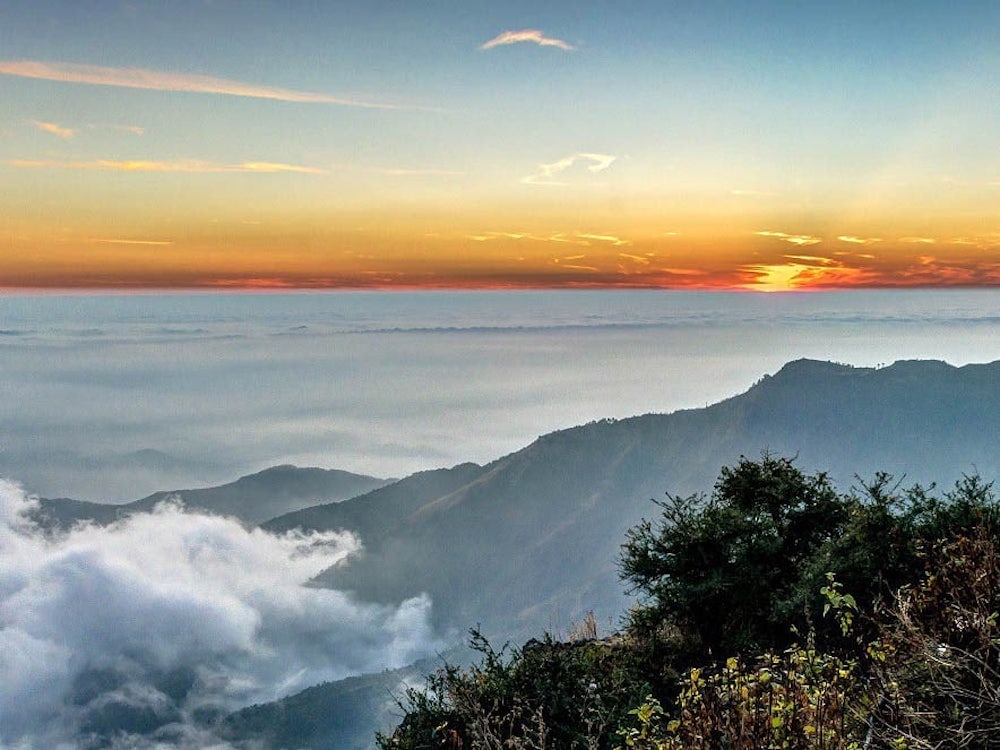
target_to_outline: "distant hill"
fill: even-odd
[[[44,524],[67,526],[78,520],[90,520],[100,523],[108,523],[127,514],[150,511],[158,502],[177,497],[189,508],[211,513],[235,517],[250,525],[293,511],[324,503],[346,499],[365,493],[394,481],[356,474],[344,471],[283,465],[270,468],[218,487],[157,492],[145,498],[122,505],[108,505],[64,499],[41,499],[38,516]]]
[[[335,682],[318,685],[277,701],[248,707],[228,715],[214,731],[226,740],[241,746],[276,748],[308,748],[312,750],[366,750],[374,745],[375,731],[382,731],[389,735],[404,714],[396,702],[408,685],[422,685],[426,675],[445,662],[458,664],[459,652],[449,653],[438,658],[426,659],[404,668],[353,677]]]
[[[261,524],[264,529],[275,532],[283,532],[291,529],[314,530],[349,529],[360,535],[367,542],[394,533],[408,516],[426,504],[468,485],[483,475],[484,467],[471,463],[464,463],[449,469],[439,469],[420,472],[346,501],[328,503],[286,513]]]
[[[324,517],[312,510],[271,521],[268,527],[350,528],[360,533],[366,552],[350,564],[322,574],[321,583],[354,591],[363,599],[393,602],[425,591],[432,595],[437,626],[459,632],[479,622],[489,636],[521,638],[564,625],[593,608],[602,622],[614,621],[627,605],[615,564],[626,529],[656,510],[648,501],[668,491],[681,494],[710,490],[720,468],[744,455],[757,456],[764,450],[797,458],[797,465],[807,471],[827,470],[843,489],[881,469],[913,482],[949,484],[964,473],[980,472],[987,480],[1000,474],[1000,363],[955,367],[936,361],[905,361],[877,370],[799,359],[742,394],[706,408],[594,423],[545,435],[522,450],[470,472],[471,479],[460,487],[444,486],[440,493],[416,493],[403,503],[397,495],[375,493],[364,499],[364,525],[348,516],[348,505]]]

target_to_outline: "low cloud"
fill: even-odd
[[[212,719],[241,706],[272,700],[314,684],[363,672],[405,665],[439,648],[429,625],[430,600],[422,596],[391,606],[358,603],[344,592],[307,586],[309,580],[328,566],[341,563],[359,549],[359,540],[344,532],[276,535],[245,528],[234,520],[185,512],[178,505],[162,504],[154,513],[138,515],[106,528],[84,525],[56,537],[44,535],[28,518],[34,504],[17,486],[0,480],[0,685],[0,746],[51,747],[105,741],[123,726],[132,726],[135,737],[114,737],[123,746],[181,745],[184,738],[211,733]]]
[[[31,120],[32,124],[39,129],[43,131],[57,136],[64,139],[72,138],[77,133],[74,129],[62,127],[55,123],[35,120]]]
[[[326,94],[257,85],[203,75],[166,72],[141,68],[96,66],[53,61],[9,60],[0,62],[0,75],[73,83],[162,91],[216,94],[304,103],[323,103],[355,107],[382,109],[401,109],[401,106],[332,96]]]
[[[488,50],[496,47],[522,43],[532,43],[542,46],[551,46],[567,51],[573,51],[574,47],[561,39],[545,36],[542,31],[533,29],[515,31],[509,30],[503,32],[480,46],[479,50]]]
[[[106,160],[84,161],[26,160],[13,160],[9,163],[14,167],[33,168],[46,168],[88,171],[157,172],[203,173],[264,173],[268,174],[285,172],[307,174],[327,174],[326,170],[308,166],[271,162],[245,162],[237,164],[226,164],[194,160],[170,162],[146,160]]]

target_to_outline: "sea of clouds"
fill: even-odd
[[[941,292],[855,292],[765,295],[639,291],[75,296],[0,297],[0,476],[15,476],[31,493],[101,502],[126,502],[159,491],[209,486],[278,464],[316,465],[389,478],[468,461],[484,463],[521,448],[544,433],[598,419],[703,406],[735,394],[792,359],[810,357],[869,366],[905,358],[938,358],[955,364],[1000,359],[1000,293],[982,290]]]
[[[83,525],[64,533],[46,534],[29,519],[34,503],[15,483],[0,481],[0,746],[18,748],[84,747],[109,743],[122,747],[204,747],[220,743],[211,730],[215,721],[238,707],[269,701],[322,682],[411,663],[441,647],[429,624],[430,600],[416,597],[394,607],[359,603],[343,592],[307,586],[310,577],[358,552],[360,542],[348,533],[274,534],[244,527],[232,519],[187,512],[177,504],[165,503],[153,513],[136,515],[106,527]]]

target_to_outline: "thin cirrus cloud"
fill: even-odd
[[[591,233],[578,233],[576,236],[585,240],[591,240],[609,243],[615,246],[621,246],[630,245],[632,241],[612,235]]]
[[[71,63],[24,60],[0,61],[0,75],[73,83],[162,91],[216,94],[304,103],[322,103],[376,109],[403,109],[403,106],[330,96],[326,94],[263,86],[203,75],[165,72],[141,68],[96,66]]]
[[[590,172],[596,174],[604,171],[616,160],[617,156],[597,153],[577,153],[552,163],[544,164],[538,164],[536,172],[521,179],[523,184],[544,185],[565,185],[569,183],[554,179],[555,175],[565,171],[578,162],[592,162],[585,168]]]
[[[524,43],[532,43],[542,46],[551,46],[567,51],[575,50],[573,46],[561,39],[545,36],[542,31],[534,29],[525,29],[516,31],[509,30],[503,32],[480,46],[479,50],[488,50],[496,47]]]
[[[127,239],[121,238],[93,238],[88,240],[88,242],[96,244],[131,245],[144,246],[169,246],[174,244],[174,241],[161,240]]]
[[[40,130],[57,136],[64,139],[72,138],[76,133],[75,129],[59,126],[58,124],[46,121],[32,120],[31,123]]]
[[[773,238],[798,246],[807,246],[817,244],[822,242],[822,238],[808,235],[797,234],[793,234],[777,231],[759,231],[754,233],[759,236]]]
[[[245,162],[237,164],[225,164],[192,160],[173,162],[137,160],[116,161],[112,160],[76,161],[13,160],[9,163],[14,167],[64,169],[86,171],[153,172],[166,173],[248,173],[271,174],[275,173],[326,174],[326,170],[307,166],[270,162]]]
[[[882,241],[881,238],[871,238],[848,235],[840,235],[837,239],[842,242],[851,244],[866,245],[874,244]]]

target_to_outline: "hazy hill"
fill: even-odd
[[[602,622],[616,617],[627,603],[617,578],[616,559],[626,529],[656,509],[647,501],[666,492],[709,491],[720,467],[744,455],[756,456],[763,450],[797,457],[800,468],[827,471],[844,488],[880,469],[905,476],[907,481],[950,483],[964,473],[978,471],[988,479],[1000,474],[1000,455],[994,451],[1000,429],[1000,363],[956,368],[940,362],[902,362],[876,370],[800,359],[761,381],[745,393],[706,408],[594,423],[546,435],[520,451],[473,472],[471,481],[428,498],[400,520],[401,504],[383,516],[384,525],[362,527],[342,513],[322,519],[310,511],[271,522],[278,529],[309,519],[312,528],[353,528],[365,541],[366,553],[346,567],[324,573],[323,583],[354,590],[364,599],[396,601],[426,590],[433,598],[438,626],[459,631],[480,622],[488,635],[520,638],[566,624],[592,607]],[[364,501],[367,517],[379,518],[384,501],[372,495]]]
[[[216,514],[236,517],[252,525],[282,514],[324,503],[353,497],[385,485],[392,481],[343,471],[285,465],[270,468],[218,487],[157,492],[145,498],[122,505],[108,505],[64,499],[41,499],[39,515],[45,522],[65,526],[79,520],[92,520],[99,523],[108,523],[125,514],[150,511],[158,503],[173,497],[180,498],[187,507]]]
[[[227,716],[215,731],[227,740],[256,747],[279,748],[308,748],[312,750],[364,750],[373,746],[375,731],[390,733],[399,722],[403,713],[395,701],[408,685],[422,685],[425,676],[444,663],[459,663],[468,656],[463,651],[455,650],[438,657],[423,660],[407,667],[354,677],[315,686],[278,701],[248,707]]]
[[[393,533],[398,527],[415,510],[476,480],[484,471],[483,467],[469,462],[449,469],[439,469],[420,472],[349,500],[313,506],[281,515],[260,525],[267,530],[281,532],[296,528],[306,530],[349,529],[357,533],[367,542]]]

